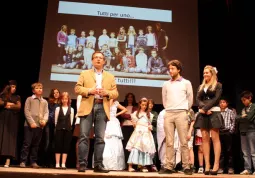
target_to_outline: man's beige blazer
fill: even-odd
[[[75,86],[75,93],[78,95],[82,95],[82,100],[78,111],[77,112],[77,116],[82,116],[89,115],[91,112],[93,107],[94,99],[94,95],[88,95],[89,88],[90,89],[96,87],[96,78],[95,74],[94,69],[89,69],[91,70],[86,70],[82,71],[80,75],[76,85]],[[108,93],[109,97],[104,97],[103,100],[103,106],[108,119],[110,119],[110,99],[117,99],[119,94],[117,90],[115,79],[113,75],[106,71],[103,71],[102,82],[102,88],[106,90]]]

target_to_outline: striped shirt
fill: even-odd
[[[228,130],[231,133],[233,133],[235,129],[235,119],[236,115],[231,109],[227,108],[223,111],[221,111],[221,113],[223,117],[225,125],[225,126],[224,130]]]

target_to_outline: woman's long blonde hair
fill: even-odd
[[[203,79],[203,81],[199,88],[199,92],[200,91],[207,86],[209,90],[210,89],[211,91],[215,90],[218,80],[217,75],[217,69],[214,67],[210,65],[206,65],[204,69],[204,70],[207,69],[211,72],[212,76],[210,81],[208,82],[210,83],[206,83],[205,79]],[[210,87],[212,88],[209,88]]]

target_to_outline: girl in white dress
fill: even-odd
[[[105,140],[105,146],[103,154],[103,164],[106,169],[111,170],[124,170],[126,165],[125,160],[124,152],[122,142],[123,137],[121,129],[119,120],[116,117],[127,112],[127,109],[123,106],[117,101],[110,100],[110,119],[107,123],[105,133],[105,137],[104,142]],[[117,113],[117,109],[120,109],[121,111]]]
[[[146,98],[142,98],[139,102],[139,105],[138,110],[131,114],[132,121],[134,125],[135,129],[132,134],[127,144],[126,149],[130,151],[128,162],[129,166],[127,171],[132,172],[136,171],[132,167],[134,164],[139,166],[142,172],[148,172],[148,170],[145,166],[152,166],[153,162],[152,158],[153,158],[156,151],[154,140],[151,132],[152,128],[151,122],[150,122],[153,117],[153,113],[152,115],[148,110],[148,101]]]

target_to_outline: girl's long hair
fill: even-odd
[[[135,95],[132,93],[127,93],[124,100],[124,105],[125,107],[128,106],[128,100],[127,99],[129,95],[132,95],[133,100],[132,105],[132,106],[136,106],[137,105]]]
[[[208,82],[210,83],[206,83],[205,79],[203,79],[203,81],[199,88],[199,92],[200,91],[205,88],[205,85],[207,85],[209,90],[214,91],[217,85],[218,80],[216,70],[213,66],[209,65],[205,66],[204,70],[207,69],[211,72],[212,76],[210,81]]]
[[[141,103],[146,102],[146,106],[147,106],[145,110],[146,114],[148,119],[150,119],[150,112],[148,110],[148,99],[147,98],[143,98],[139,101],[138,106],[139,104],[137,111],[136,116],[139,120],[139,115],[141,108]]]
[[[50,94],[48,98],[48,102],[50,105],[54,105],[55,103],[56,98],[54,96],[54,92],[56,89],[59,93],[60,95],[60,93],[59,89],[55,88],[53,90],[52,88]],[[56,103],[59,104],[60,104],[60,99],[58,98]]]

